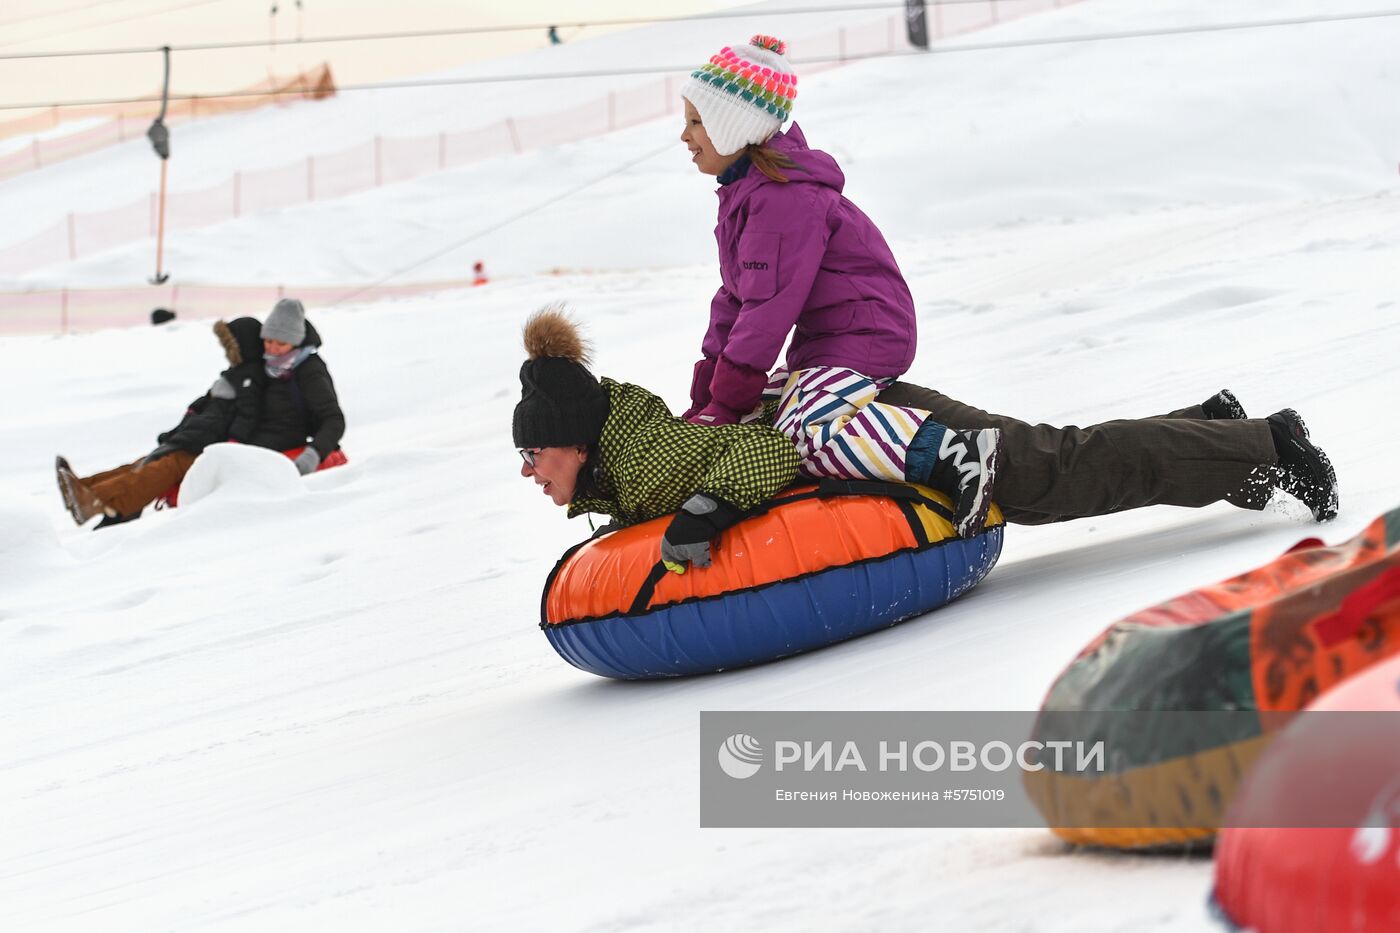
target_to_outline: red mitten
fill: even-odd
[[[751,412],[760,404],[768,379],[765,372],[732,361],[721,355],[716,363],[709,387],[711,401],[695,417],[688,419],[700,423],[735,423]],[[699,420],[705,414],[724,419],[707,422]]]

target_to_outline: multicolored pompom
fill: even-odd
[[[756,34],[749,39],[749,44],[753,46],[771,51],[779,55],[785,55],[787,51],[786,43],[779,39],[774,37],[762,34]]]

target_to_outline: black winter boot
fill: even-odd
[[[1243,420],[1248,417],[1241,404],[1229,389],[1223,389],[1200,405],[1209,420]]]
[[[929,420],[924,423],[912,444],[907,463],[908,479],[934,488],[948,495],[954,504],[953,528],[960,537],[971,537],[983,532],[992,500],[996,473],[999,463],[1001,438],[999,429],[955,430]]]
[[[1285,409],[1267,417],[1278,456],[1277,469],[1279,473],[1278,488],[1300,500],[1309,508],[1316,522],[1324,522],[1335,518],[1340,503],[1337,478],[1328,456],[1310,442],[1310,432],[1297,412],[1291,409]]]

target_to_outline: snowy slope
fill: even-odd
[[[811,137],[843,158],[853,196],[888,232],[920,306],[921,350],[910,376],[978,405],[1033,420],[1086,422],[1177,408],[1230,385],[1255,415],[1295,405],[1336,464],[1343,483],[1340,519],[1320,530],[1284,504],[1264,513],[1163,508],[1009,533],[1002,562],[981,587],[948,608],[862,640],[765,667],[672,683],[620,685],[576,672],[553,654],[536,628],[539,587],[558,553],[584,535],[523,482],[504,427],[518,393],[518,328],[524,312],[550,300],[570,300],[597,344],[598,372],[648,385],[681,404],[713,287],[710,193],[676,149],[617,177],[616,164],[663,145],[679,130],[668,122],[517,162],[450,174],[493,190],[484,215],[451,201],[448,175],[218,231],[175,265],[227,281],[275,274],[284,260],[333,279],[400,269],[503,212],[606,175],[598,185],[489,238],[517,278],[470,292],[362,308],[312,309],[349,418],[349,465],[286,488],[275,482],[217,488],[192,505],[98,534],[72,528],[52,485],[53,454],[91,471],[140,455],[218,371],[221,354],[202,322],[63,338],[0,338],[0,450],[0,770],[0,927],[7,929],[683,930],[706,928],[1032,931],[1207,930],[1208,860],[1072,853],[1043,831],[699,831],[696,742],[699,710],[1032,708],[1071,654],[1118,615],[1263,562],[1307,534],[1341,540],[1399,501],[1400,438],[1374,417],[1399,391],[1400,224],[1393,173],[1396,128],[1373,119],[1386,88],[1380,22],[859,64],[804,83],[801,118]],[[982,37],[1230,18],[1249,3],[1095,1]],[[75,283],[114,274],[97,260],[53,272]],[[1298,74],[1340,70],[1332,97]],[[602,268],[594,274],[527,275],[554,266]]]
[[[799,41],[805,36],[823,37],[816,54],[830,54],[835,25],[830,14],[807,13],[758,18],[706,19],[659,24],[471,64],[413,79],[424,83],[630,69],[654,72],[613,76],[423,86],[410,89],[349,90],[322,101],[301,101],[247,115],[202,119],[173,128],[168,190],[179,193],[224,183],[235,173],[293,165],[309,156],[336,153],[380,137],[412,137],[484,128],[505,119],[553,116],[567,124],[572,108],[585,107],[591,119],[609,93],[654,84],[671,71],[680,77],[727,42],[744,39],[762,26]],[[29,209],[0,231],[0,245],[22,239],[71,210],[92,212],[117,207],[147,196],[157,183],[157,165],[148,142],[138,135],[136,139],[0,183],[0,197]],[[883,8],[842,13],[840,23],[854,26],[887,20],[892,11]],[[295,67],[310,69],[322,63],[310,45]],[[762,0],[743,9],[794,8],[781,0]],[[32,137],[21,136],[4,144],[21,150]]]
[[[903,57],[824,72],[804,80],[797,118],[814,146],[833,152],[848,172],[850,192],[893,238],[906,239],[1049,216],[1074,219],[1183,203],[1266,203],[1284,198],[1364,194],[1395,181],[1400,125],[1393,118],[1400,20],[1390,19],[1004,50]],[[454,279],[478,252],[498,274],[536,273],[554,268],[619,269],[679,265],[711,253],[709,188],[681,155],[678,122],[663,121],[554,150],[503,158],[340,199],[170,235],[165,254],[186,281],[223,282],[233,267],[254,280],[346,282],[399,271],[411,262],[387,263],[385,243],[403,243],[402,254],[419,261],[475,233],[491,231],[489,248],[452,253],[402,273],[408,280]],[[277,163],[323,149],[318,142],[287,136],[287,126],[304,111],[308,126],[327,119],[338,127],[333,149],[388,131],[384,107],[420,103],[418,93],[395,92],[391,102],[376,94],[354,95],[232,121],[200,123],[175,177],[197,165],[205,184],[221,181],[251,158]],[[1262,9],[1250,2],[1149,4],[1121,0],[1079,4],[972,35],[967,41],[1009,41],[1364,9],[1367,3],[1291,0]],[[66,211],[121,204],[148,191],[155,171],[147,151],[94,165],[73,161],[0,186],[0,195],[21,209],[6,238],[60,221]],[[557,95],[577,94],[577,81],[441,90],[482,95],[480,105],[442,104],[438,117],[445,128],[483,125],[524,105],[516,97],[530,91],[535,113],[553,112]],[[56,286],[79,281],[132,285],[146,274],[153,245],[147,241],[29,273],[22,284]],[[634,43],[641,61],[701,60],[717,39],[672,39],[680,24],[660,27],[667,38]],[[582,67],[590,42],[558,49],[576,57],[560,68]],[[737,26],[691,25],[732,37]],[[495,227],[532,208],[535,212],[495,233]],[[598,178],[582,196],[564,196]],[[608,209],[625,198],[629,211]]]

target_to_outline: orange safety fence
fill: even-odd
[[[158,286],[73,288],[0,293],[0,335],[50,334],[87,332],[107,328],[149,324],[151,312],[158,307],[176,311],[177,320],[226,318],[249,315],[261,318],[284,296],[300,298],[312,312],[338,303],[365,304],[389,299],[414,297],[472,287],[472,279],[415,283],[356,285],[215,285],[165,284]]]
[[[552,113],[508,118],[480,128],[412,137],[375,137],[347,149],[264,169],[241,171],[211,188],[167,194],[166,232],[202,227],[257,213],[332,199],[497,157],[564,144],[646,123],[679,111],[678,90],[685,76],[669,76]],[[137,201],[100,212],[73,212],[51,227],[0,247],[0,275],[16,275],[156,235],[158,202],[155,191]],[[809,75],[841,66],[850,60],[890,53],[902,46],[905,19],[900,15],[799,40],[802,57],[826,60],[802,65],[802,74]],[[935,39],[952,37],[1026,15],[1065,6],[1079,0],[985,0],[979,3],[929,4],[930,34]]]
[[[36,140],[39,150],[21,150],[29,155],[30,164],[16,169],[6,160],[0,160],[0,178],[144,134],[147,125],[160,111],[159,90],[147,95],[157,100],[147,101],[48,107],[34,114],[0,123],[0,139],[49,131],[64,123],[97,118],[108,118],[108,122],[92,130],[48,140]],[[170,101],[166,116],[167,123],[238,112],[305,99],[317,100],[335,95],[336,89],[329,64],[325,63],[315,68],[284,78],[271,76],[231,94],[181,97]]]

